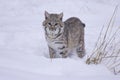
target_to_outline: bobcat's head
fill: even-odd
[[[43,24],[45,31],[46,35],[51,38],[56,38],[63,33],[64,25],[63,21],[62,23],[63,13],[57,14],[49,14],[49,13],[45,11],[45,22],[44,20]]]

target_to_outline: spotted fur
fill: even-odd
[[[84,30],[85,24],[81,22],[78,18],[74,17],[72,17],[68,19],[64,22],[62,21],[63,15],[63,13],[57,14],[49,14],[49,13],[45,11],[45,21],[43,23],[44,28],[45,32],[45,36],[48,44],[49,50],[50,58],[55,58],[59,56],[60,57],[65,58],[69,56],[71,51],[75,50],[78,56],[78,57],[82,58],[85,54],[84,38]]]

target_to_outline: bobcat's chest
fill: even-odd
[[[65,41],[60,39],[51,39],[47,38],[47,42],[49,46],[55,50],[57,52],[62,52],[66,47]]]

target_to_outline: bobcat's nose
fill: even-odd
[[[51,32],[52,31],[55,31],[57,29],[54,27],[50,27]]]

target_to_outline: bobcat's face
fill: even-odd
[[[44,20],[43,24],[45,31],[46,35],[51,38],[56,38],[63,33],[64,25],[64,23],[62,21],[63,13],[59,14],[50,14],[47,12],[45,12],[45,22]]]

